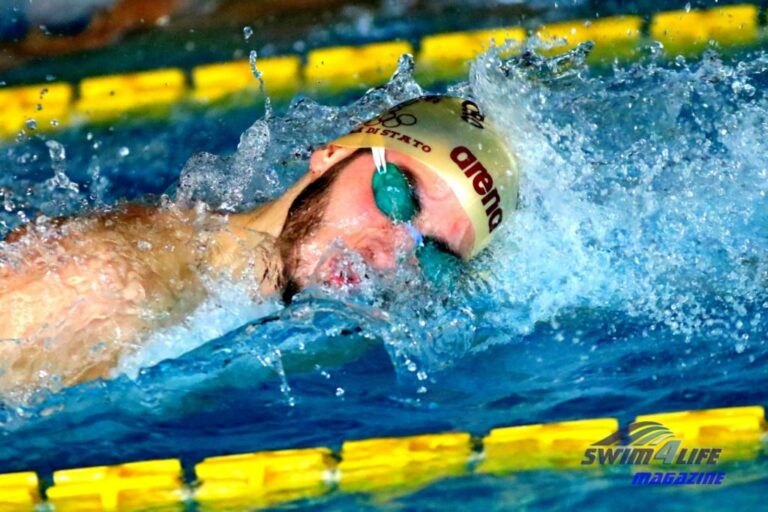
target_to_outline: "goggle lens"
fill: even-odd
[[[405,174],[395,164],[387,163],[374,171],[372,182],[372,186],[375,203],[381,212],[395,222],[407,224],[417,246],[415,255],[426,278],[437,284],[447,284],[456,278],[460,268],[461,260],[446,250],[442,243],[427,237],[423,237],[409,222],[418,214],[418,204],[411,185]]]
[[[397,222],[409,222],[417,215],[417,205],[410,184],[405,176],[398,167],[388,162],[385,167],[375,170],[372,181],[372,185],[376,206],[390,219]]]

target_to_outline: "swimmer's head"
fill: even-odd
[[[493,234],[503,221],[516,209],[518,194],[518,174],[516,161],[509,149],[476,103],[462,98],[442,96],[427,96],[402,103],[358,127],[349,134],[338,139],[332,143],[342,147],[363,148],[381,147],[410,156],[428,167],[449,186],[472,222],[474,238],[469,256],[474,256],[488,244]]]
[[[357,127],[352,131],[313,153],[309,168],[314,179],[293,202],[281,238],[281,248],[287,271],[300,288],[316,270],[324,252],[334,240],[359,253],[372,267],[385,269],[395,267],[397,250],[430,245],[428,261],[442,261],[437,252],[454,255],[457,260],[472,258],[487,245],[502,223],[510,219],[517,205],[518,173],[515,159],[499,134],[474,102],[457,97],[429,96],[402,103]]]

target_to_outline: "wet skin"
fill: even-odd
[[[337,242],[360,254],[367,264],[376,269],[393,269],[399,251],[410,249],[413,243],[404,226],[393,223],[375,205],[370,182],[375,168],[370,151],[354,154],[355,150],[331,145],[313,152],[309,172],[279,198],[255,210],[231,215],[202,214],[172,206],[159,208],[132,205],[84,218],[59,220],[41,231],[30,225],[15,232],[0,247],[0,372],[0,393],[33,385],[55,388],[107,376],[122,355],[136,350],[150,331],[180,322],[207,296],[203,277],[227,278],[246,283],[255,299],[280,291],[283,279],[283,263],[276,245],[295,197],[308,185],[336,164],[348,160],[328,191],[328,206],[310,235],[290,249],[296,263],[291,278],[302,288],[316,279],[337,284],[335,260],[324,258],[326,250]],[[432,170],[406,155],[387,150],[387,160],[402,168],[411,177],[421,209],[412,222],[423,234],[440,240],[456,254],[468,257],[474,239],[471,223],[452,191]]]
[[[375,167],[371,153],[366,151],[349,161],[330,190],[329,203],[322,220],[315,233],[294,249],[299,263],[292,276],[303,286],[307,286],[313,276],[334,276],[335,268],[317,268],[319,263],[332,267],[335,260],[321,261],[329,246],[339,241],[346,247],[360,254],[367,264],[377,269],[391,269],[395,267],[397,255],[412,248],[412,239],[404,225],[394,223],[381,212],[375,204],[371,183]],[[423,234],[442,241],[455,253],[468,258],[473,243],[473,232],[471,223],[451,189],[430,169],[411,157],[394,151],[387,151],[387,160],[407,172],[412,179],[419,205],[419,213],[411,222]],[[355,153],[355,149],[331,147],[316,157],[328,159],[333,162],[343,160]]]

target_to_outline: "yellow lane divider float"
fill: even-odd
[[[0,135],[14,135],[24,128],[31,129],[46,130],[69,124],[74,95],[74,88],[68,83],[49,83],[4,89],[0,88]]]
[[[54,485],[46,490],[48,502],[54,506],[56,511],[69,511],[134,510],[150,504],[154,506],[181,503],[187,496],[182,479],[182,467],[178,460],[170,459],[129,463],[120,465],[95,467],[57,471],[53,474]]]
[[[334,493],[368,493],[388,497],[412,492],[440,479],[471,474],[505,474],[523,471],[548,470],[587,470],[590,466],[581,465],[585,449],[619,431],[619,422],[612,417],[547,424],[526,425],[497,428],[481,438],[460,432],[346,441],[338,452],[322,447],[263,452],[207,458],[194,467],[195,476],[185,481],[181,462],[175,459],[135,462],[119,465],[54,471],[52,485],[44,489],[34,472],[0,475],[0,511],[29,511],[43,502],[53,505],[56,511],[123,511],[145,509],[181,510],[186,503],[195,502],[203,510],[225,507],[264,507]],[[724,449],[721,461],[752,460],[761,455],[766,435],[764,407],[750,406],[638,416],[636,422],[653,421],[664,425],[685,446],[716,446]]]
[[[245,91],[259,91],[260,84],[255,78],[248,60],[198,66],[192,70],[192,100],[199,102],[206,103],[218,100],[233,94]],[[280,96],[291,96],[298,92],[300,84],[301,60],[299,55],[258,59],[258,69],[269,93]]]
[[[351,441],[344,442],[341,450],[337,476],[340,492],[380,492],[387,489],[391,495],[394,489],[396,494],[405,494],[427,485],[433,481],[451,476],[459,476],[467,472],[469,462],[474,454],[471,434],[465,433],[445,433],[421,435],[399,438],[386,438]]]
[[[413,47],[408,42],[384,42],[355,47],[337,47],[317,49],[309,52],[304,70],[304,78],[309,89],[333,91],[348,89],[367,83],[382,83],[390,77],[396,68],[398,59],[403,54],[413,54]]]
[[[723,454],[720,461],[755,459],[761,450],[760,441],[766,430],[766,422],[763,407],[755,406],[717,409],[705,411],[689,411],[670,413],[639,416],[636,421],[652,421],[660,423],[675,433],[675,436],[681,440],[684,447],[728,445],[728,449]]]
[[[557,423],[509,427],[494,429],[483,440],[485,457],[478,471],[496,473],[536,469],[544,467],[563,468],[571,468],[580,466],[581,456],[588,445],[617,431],[619,427],[618,420],[611,418],[601,418]]]
[[[182,99],[186,93],[186,79],[184,73],[177,69],[162,69],[152,71],[130,74],[103,76],[85,79],[80,84],[80,95],[74,106],[76,112],[88,120],[96,120],[109,119],[118,114],[129,110],[175,103]]]
[[[550,55],[573,49],[579,44],[588,41],[592,41],[596,44],[591,55],[591,59],[601,59],[607,57],[630,58],[637,46],[642,34],[643,19],[638,16],[618,16],[603,19],[568,21],[546,25],[536,31],[536,35],[543,41],[553,46],[542,53]]]
[[[752,5],[737,5],[702,11],[675,11],[658,13],[652,18],[649,30],[650,37],[663,43],[670,52],[676,54],[690,54],[702,50],[711,39],[725,46],[749,44],[758,39],[759,32],[758,17],[759,12],[757,7]]]
[[[526,31],[520,27],[510,27],[497,29],[470,31],[440,34],[425,37],[421,40],[418,58],[417,77],[423,81],[433,81],[446,80],[465,73],[470,62],[478,55],[489,48],[493,42],[498,46],[507,45],[510,52],[519,51],[526,39]]]
[[[197,66],[188,75],[180,69],[164,69],[137,73],[95,77],[82,80],[77,88],[65,83],[55,83],[0,89],[0,136],[13,137],[22,129],[49,129],[81,122],[114,120],[131,111],[162,112],[181,101],[206,104],[246,92],[250,99],[258,95],[259,85],[247,60]],[[621,16],[547,24],[529,33],[553,47],[541,51],[549,55],[571,49],[581,42],[592,40],[596,45],[590,59],[632,58],[644,36],[662,42],[670,55],[689,54],[701,50],[712,41],[724,47],[754,44],[760,41],[759,7],[749,4],[701,10],[662,12],[653,15],[646,28],[643,19],[637,16]],[[303,65],[301,56],[291,55],[259,59],[257,65],[271,95],[288,98],[300,90],[331,93],[347,89],[368,87],[384,83],[395,69],[398,57],[404,53],[414,54],[415,50],[407,41],[389,41],[360,46],[331,47],[309,51]],[[421,38],[417,54],[416,76],[423,82],[453,79],[465,75],[469,61],[493,43],[499,46],[507,44],[509,53],[519,51],[530,34],[522,27],[503,27],[495,29],[438,34]]]
[[[22,472],[0,475],[0,510],[32,510],[35,504],[40,502],[39,489],[39,484],[37,474],[33,472]]]
[[[310,448],[306,449],[286,450],[207,458],[195,467],[198,483],[194,496],[196,501],[204,505],[215,505],[225,503],[229,505],[244,504],[266,506],[270,504],[306,498],[327,492],[326,482],[330,481],[337,462],[329,448]]]

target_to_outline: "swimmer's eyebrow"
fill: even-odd
[[[413,171],[409,168],[403,165],[398,164],[398,167],[406,178],[413,191],[412,197],[416,204],[417,211],[421,212],[422,208],[421,202],[418,193],[417,180]],[[461,255],[451,247],[449,243],[445,239],[431,235],[424,237],[430,239],[437,243],[438,249],[451,255],[459,259],[462,259]]]

